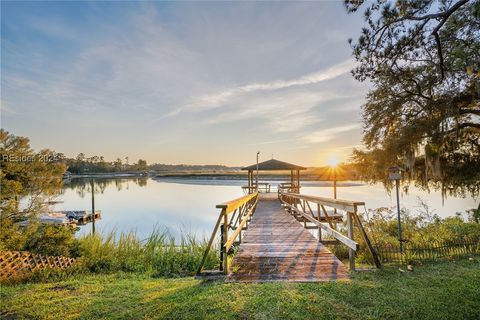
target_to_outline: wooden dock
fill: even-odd
[[[321,243],[290,214],[283,209],[279,200],[275,199],[260,199],[254,214],[232,263],[232,273],[228,276],[227,281],[240,281],[244,282],[269,281],[327,281],[343,279],[349,279],[348,272],[343,263]]]
[[[199,277],[210,278],[216,271],[203,271],[203,266],[219,232],[220,236],[219,272],[227,276],[225,281],[236,282],[254,282],[279,281],[306,282],[348,280],[350,271],[355,270],[355,253],[360,248],[354,237],[354,226],[356,226],[370,252],[377,267],[381,267],[380,261],[363,227],[362,222],[357,213],[359,206],[363,206],[364,202],[333,199],[280,191],[276,194],[261,194],[257,191],[236,199],[217,205],[221,210],[203,257],[197,271]],[[348,270],[342,262],[324,246],[332,243],[344,245],[349,249],[349,266]],[[345,228],[337,229],[337,223],[343,224]],[[343,234],[341,230],[346,230],[347,235]],[[316,237],[310,232],[316,232]]]

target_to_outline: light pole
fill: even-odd
[[[402,229],[400,213],[400,209],[399,188],[399,182],[402,178],[401,173],[401,169],[398,167],[391,167],[387,170],[389,170],[389,180],[394,180],[395,182],[396,191],[397,209],[398,231],[398,238],[400,246],[400,251],[403,252],[403,246]]]
[[[329,170],[330,170],[329,175],[329,179],[331,178],[330,173],[333,173],[333,183],[334,199],[337,199],[337,172],[339,164],[337,157],[333,157],[328,160]],[[337,209],[335,208],[334,207],[334,211],[335,215],[337,213]]]
[[[256,157],[256,189],[258,192],[258,169],[259,157],[260,151],[258,151]]]

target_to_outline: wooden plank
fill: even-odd
[[[326,206],[350,212],[356,211],[356,207],[366,204],[364,202],[356,201],[352,201],[337,199],[328,198],[304,195],[293,193],[282,193],[282,195],[289,197],[293,197],[293,198],[305,200],[320,204],[326,205]]]
[[[248,229],[244,234],[243,238],[233,262],[233,272],[227,277],[227,281],[235,282],[239,281],[243,282],[290,281],[296,282],[301,281],[329,281],[349,278],[348,272],[342,262],[337,258],[292,216],[283,210],[279,200],[259,200]]]

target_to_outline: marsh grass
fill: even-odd
[[[178,241],[166,230],[155,228],[146,240],[141,240],[134,232],[122,233],[118,234],[114,231],[104,235],[98,234],[84,236],[79,239],[79,264],[88,271],[96,273],[121,271],[128,272],[146,272],[158,277],[169,277],[193,275],[201,260],[207,245],[207,240],[198,241],[192,233],[182,233],[182,237]],[[218,265],[217,249],[213,247],[206,259],[205,267],[208,269]]]

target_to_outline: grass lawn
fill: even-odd
[[[480,259],[476,257],[475,261],[444,262],[415,268],[414,272],[401,273],[392,267],[378,272],[355,274],[351,282],[302,283],[225,284],[221,282],[203,282],[192,278],[156,279],[144,275],[119,273],[108,275],[82,275],[64,281],[1,286],[1,319],[205,319],[480,319]]]

